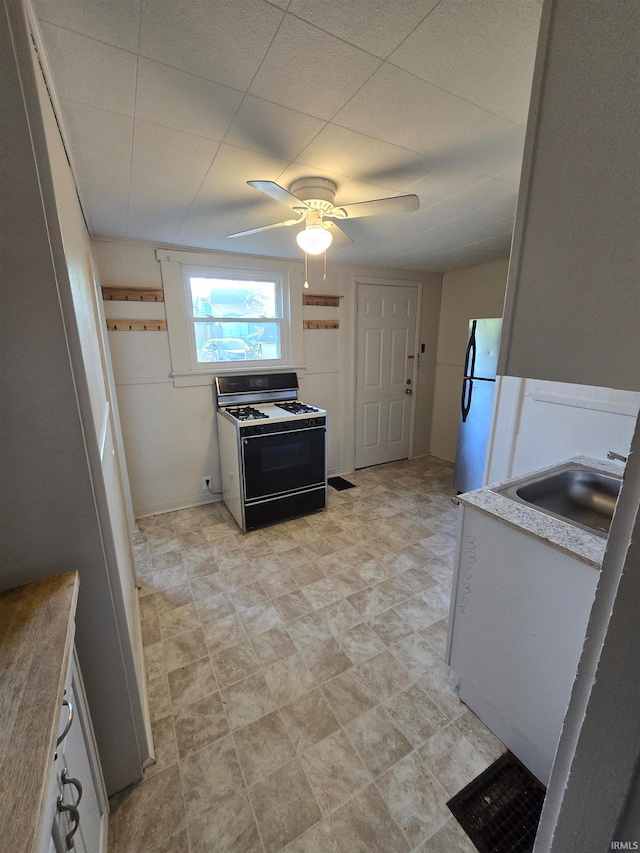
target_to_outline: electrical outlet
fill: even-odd
[[[212,479],[211,475],[202,478],[202,491],[206,491],[211,487],[211,483]]]

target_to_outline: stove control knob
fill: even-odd
[[[263,431],[263,427],[258,425],[258,426],[253,427],[253,431],[256,433],[262,433]]]
[[[316,420],[312,418],[309,418],[307,422],[308,426],[311,427],[316,425]]]

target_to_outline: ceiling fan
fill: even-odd
[[[296,236],[297,243],[304,252],[310,254],[320,254],[332,244],[334,234],[340,234],[349,244],[354,242],[337,223],[346,220],[376,215],[395,214],[419,210],[419,197],[412,194],[336,206],[334,202],[337,187],[333,181],[320,177],[297,179],[288,190],[272,181],[248,181],[247,184],[293,209],[296,214],[295,218],[227,235],[229,237],[241,237],[275,228],[305,224],[304,228]]]

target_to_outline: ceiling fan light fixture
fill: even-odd
[[[296,240],[300,248],[308,254],[315,255],[321,254],[324,251],[331,245],[333,238],[332,234],[323,225],[315,224],[308,224],[305,229],[299,232],[296,236]]]

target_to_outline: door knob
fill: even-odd
[[[408,388],[405,389],[405,394],[408,395],[412,395],[412,389]]]

